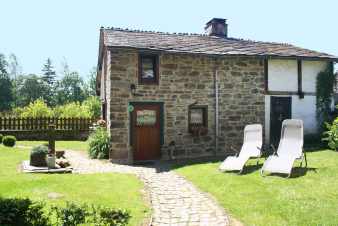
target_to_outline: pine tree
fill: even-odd
[[[43,71],[43,75],[41,77],[42,80],[45,84],[47,89],[43,98],[49,106],[54,106],[55,104],[55,95],[56,77],[56,73],[52,64],[52,62],[50,58],[47,58],[46,62],[43,66],[42,73]]]
[[[43,71],[42,80],[44,81],[50,86],[52,87],[54,84],[56,80],[56,73],[52,64],[52,62],[50,58],[47,58],[47,60],[45,64],[43,66],[42,73]]]

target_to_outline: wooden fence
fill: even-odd
[[[50,126],[53,126],[56,136],[56,140],[81,140],[86,139],[92,126],[96,119],[82,118],[53,118],[49,117],[31,118],[2,117],[0,117],[0,133],[4,135],[14,135],[20,140],[30,139],[33,140],[44,140],[50,130]]]

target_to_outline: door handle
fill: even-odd
[[[280,114],[278,118],[279,121],[282,121],[283,119],[282,114]]]

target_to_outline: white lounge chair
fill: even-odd
[[[303,124],[302,120],[294,119],[288,119],[283,121],[282,126],[280,143],[279,143],[277,151],[275,151],[273,155],[269,156],[267,160],[265,161],[261,170],[261,175],[264,176],[264,172],[287,174],[289,178],[290,177],[293,165],[295,160],[301,160],[300,166],[302,166],[303,160],[305,160],[305,167],[307,167],[307,163],[305,151],[304,153],[303,149]]]
[[[220,164],[219,170],[223,172],[226,171],[239,171],[239,173],[241,173],[243,169],[246,162],[251,158],[260,158],[261,156],[262,140],[262,125],[258,124],[253,124],[245,126],[244,131],[244,141],[241,149],[238,155],[236,156],[230,156],[225,159],[221,165]],[[258,165],[258,161],[257,159],[257,163]]]

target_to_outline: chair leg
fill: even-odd
[[[308,166],[307,161],[306,152],[304,152],[305,166],[305,168],[307,168],[307,164]]]
[[[263,170],[262,168],[260,171],[260,175],[263,177],[265,177]]]

